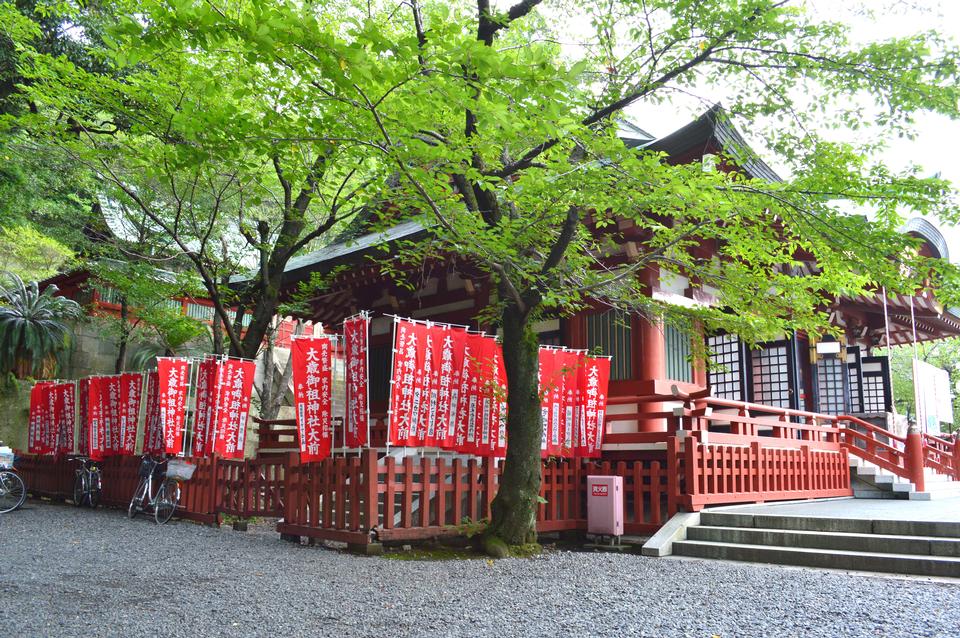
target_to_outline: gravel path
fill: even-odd
[[[0,634],[7,636],[492,636],[499,638],[518,636],[960,636],[960,584],[696,560],[648,559],[639,556],[554,552],[529,560],[404,561],[354,556],[318,547],[298,546],[283,542],[268,529],[243,533],[175,521],[160,529],[144,517],[130,522],[117,510],[94,511],[32,501],[23,510],[0,517]]]

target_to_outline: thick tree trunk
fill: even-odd
[[[507,451],[498,493],[492,504],[492,518],[485,534],[485,546],[490,554],[501,556],[505,553],[505,545],[520,545],[536,541],[536,517],[541,480],[540,446],[542,429],[540,400],[538,394],[538,341],[527,316],[510,304],[503,312],[503,351],[508,383]]]
[[[129,321],[129,310],[126,298],[122,296],[120,307],[120,337],[118,347],[118,353],[115,362],[115,374],[119,374],[123,372],[128,345],[130,330]]]
[[[243,357],[252,359],[257,357],[258,352],[270,328],[271,323],[279,305],[279,289],[280,281],[268,283],[261,291],[259,297],[254,300],[250,323],[247,327],[240,344],[232,343],[230,349],[231,356]]]
[[[215,315],[212,326],[213,353],[217,355],[222,355],[224,352],[224,347],[223,326],[219,317]]]

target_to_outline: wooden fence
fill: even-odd
[[[406,457],[399,461],[390,456],[377,459],[377,453],[367,450],[359,456],[299,465],[293,457],[287,469],[286,502],[278,531],[284,534],[363,544],[376,540],[399,541],[459,534],[463,523],[490,518],[491,505],[499,485],[501,465],[493,459],[446,459]],[[584,463],[578,460],[552,460],[544,462],[537,525],[539,532],[586,531],[586,477],[593,474],[614,474],[625,477],[625,531],[629,534],[648,534],[657,530],[676,510],[675,503],[668,498],[671,481],[666,468],[659,462],[630,461],[594,463]]]
[[[17,455],[16,468],[23,478],[29,492],[36,497],[42,496],[58,500],[72,499],[75,474],[78,465],[75,461],[62,457],[27,455]],[[180,507],[177,511],[177,516],[205,523],[215,523],[218,519],[216,509],[217,503],[211,490],[217,459],[189,459],[198,466],[192,479],[183,484]],[[99,465],[101,474],[101,504],[108,506],[126,508],[139,482],[139,469],[141,458],[133,456],[106,457]]]
[[[544,460],[537,526],[540,532],[586,531],[587,475],[616,475],[624,478],[625,532],[638,535],[653,533],[680,508],[696,511],[708,505],[851,495],[848,454],[856,454],[902,476],[922,478],[924,465],[959,479],[957,441],[914,434],[904,438],[852,417],[837,417],[708,398],[680,401],[681,407],[656,414],[668,424],[665,432],[644,433],[644,442],[653,445],[641,458],[620,461]],[[460,533],[465,522],[487,519],[500,482],[501,463],[492,459],[438,458],[432,456],[396,458],[371,448],[360,454],[301,465],[298,453],[279,451],[291,435],[287,432],[267,436],[276,449],[254,460],[199,459],[195,477],[184,485],[182,516],[217,523],[221,515],[280,517],[279,533],[359,544],[422,539]],[[47,457],[21,457],[17,463],[32,493],[59,498],[71,497],[75,464]],[[103,503],[125,507],[137,483],[138,457],[112,457],[103,462]],[[376,443],[386,435],[380,418],[373,429]]]

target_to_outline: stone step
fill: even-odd
[[[914,491],[909,494],[910,500],[932,500],[960,496],[960,482],[952,481],[950,482],[929,482],[925,484],[924,490],[920,492]]]
[[[899,500],[903,500],[908,498],[908,493],[891,490],[881,489],[857,482],[852,485],[854,497],[858,499],[876,499]]]
[[[876,520],[866,519],[754,514],[705,510],[701,512],[700,524],[706,526],[818,531],[827,532],[935,537],[960,538],[960,522],[929,521]]]
[[[687,529],[687,540],[715,542],[732,544],[759,545],[877,553],[903,554],[960,557],[960,539],[936,537],[810,531],[754,528],[721,527],[701,525]]]
[[[673,554],[693,557],[826,568],[945,577],[960,577],[960,558],[940,556],[923,556],[912,554],[894,554],[857,551],[829,550],[798,547],[780,547],[760,545],[685,540],[673,543]]]

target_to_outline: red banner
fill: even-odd
[[[582,413],[581,420],[580,434],[576,451],[578,457],[595,458],[600,456],[605,425],[605,416],[610,370],[610,360],[604,357],[598,358],[584,357],[584,364],[580,369],[579,382],[581,394]]]
[[[78,413],[77,444],[76,448],[79,454],[84,455],[89,455],[90,436],[89,433],[89,404],[90,382],[89,378],[84,378],[79,380],[78,385]]]
[[[121,439],[122,435],[121,428],[121,375],[113,375],[104,378],[106,383],[104,419],[107,430],[108,455],[117,455],[121,454]]]
[[[159,382],[158,388],[161,428],[163,432],[164,454],[179,454],[182,448],[187,394],[189,379],[190,362],[186,359],[157,357]]]
[[[300,446],[300,456],[302,463],[318,461],[329,457],[332,449],[332,407],[331,403],[332,381],[332,358],[333,344],[329,335],[318,337],[297,337],[292,340],[291,349],[295,404]]]
[[[120,391],[119,446],[117,452],[122,455],[134,455],[135,451],[139,424],[139,417],[142,395],[143,376],[139,373],[125,373],[119,376]]]
[[[390,443],[397,445],[436,447],[477,455],[504,455],[506,446],[506,390],[501,348],[493,337],[467,333],[464,328],[399,320],[395,324],[395,330],[390,399]]]
[[[466,420],[462,427],[466,434],[464,445],[454,448],[459,452],[484,456],[490,454],[490,431],[493,413],[492,372],[492,354],[498,346],[492,338],[477,334],[468,334],[465,341],[463,374],[468,380],[466,395],[462,399],[466,405]]]
[[[459,409],[464,351],[466,347],[467,332],[461,328],[445,326],[441,328],[440,338],[439,361],[436,385],[438,398],[435,424],[436,432],[434,441],[437,446],[446,449],[456,448],[456,426]]]
[[[58,384],[59,397],[58,401],[61,407],[61,414],[57,437],[56,454],[59,455],[72,453],[74,449],[74,434],[76,423],[75,413],[76,399],[76,386],[73,382]]]
[[[47,382],[35,383],[30,392],[30,402],[28,426],[28,452],[32,454],[45,454],[46,452],[48,402]]]
[[[473,444],[474,438],[474,425],[476,413],[476,394],[477,374],[473,335],[469,335],[464,332],[456,335],[454,360],[459,362],[459,373],[455,376],[458,380],[457,395],[455,399],[451,401],[451,409],[456,409],[456,414],[453,425],[455,434],[450,447],[459,452],[472,454],[475,448]]]
[[[368,351],[369,318],[363,314],[344,321],[343,329],[346,376],[345,413],[346,421],[345,443],[346,447],[362,447],[368,443],[369,409],[368,380],[369,378]]]
[[[164,455],[165,449],[159,395],[159,376],[157,371],[146,372],[146,410],[142,450],[144,454],[157,455]]]
[[[416,445],[416,432],[422,388],[422,378],[423,356],[421,346],[424,326],[406,321],[395,321],[389,416],[389,426],[388,443],[395,445]]]
[[[88,421],[85,425],[88,435],[89,447],[86,451],[88,456],[93,460],[102,460],[107,454],[106,429],[104,421],[104,408],[105,402],[104,398],[106,386],[106,377],[92,377],[88,379],[87,406],[87,417]]]
[[[256,365],[255,361],[236,359],[227,359],[217,363],[219,368],[216,386],[217,410],[214,422],[216,430],[215,441],[215,452],[227,458],[243,458],[244,454],[245,438]]]
[[[196,392],[196,404],[192,448],[193,455],[197,457],[210,456],[213,452],[213,430],[217,412],[218,398],[215,393],[218,387],[217,381],[220,368],[219,362],[215,359],[206,359],[198,363],[198,370]]]

